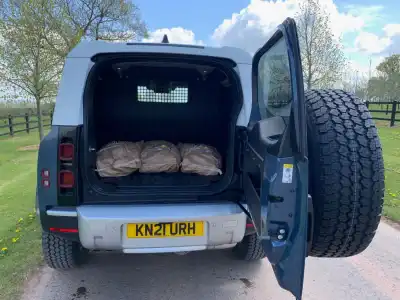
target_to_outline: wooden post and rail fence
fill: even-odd
[[[395,126],[396,122],[400,122],[400,102],[396,101],[384,102],[372,102],[366,101],[366,105],[372,115],[372,119],[377,120],[384,121],[388,121],[391,127]],[[377,109],[377,108],[381,108],[382,109]],[[397,119],[396,117],[397,114]]]
[[[38,129],[38,120],[35,114],[26,113],[21,115],[16,115],[0,116],[0,136],[9,136],[13,137],[15,134],[24,132],[29,134],[32,130]],[[400,102],[396,101],[386,102],[373,102],[365,101],[366,105],[371,113],[374,120],[387,121],[389,122],[390,127],[396,126],[396,122],[400,122]],[[53,111],[49,111],[47,112],[43,112],[42,121],[45,128],[51,126]]]
[[[25,114],[16,115],[0,116],[0,136],[9,136],[13,137],[16,134],[24,132],[29,134],[32,130],[38,129],[38,117],[34,114],[25,113]],[[52,112],[42,112],[42,120],[44,128],[51,126],[52,120]]]

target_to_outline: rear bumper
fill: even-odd
[[[84,248],[95,250],[117,250],[127,253],[152,253],[171,252],[194,251],[210,249],[220,249],[233,247],[242,240],[245,234],[247,216],[237,204],[231,203],[221,204],[198,204],[154,205],[84,205],[76,208],[76,212],[65,212],[58,210],[48,210],[47,214],[53,216],[68,214],[68,217],[77,218],[78,223],[79,239]],[[205,221],[204,236],[198,237],[148,238],[140,238],[130,239],[126,237],[126,224],[131,223],[164,222],[178,222],[181,221]]]

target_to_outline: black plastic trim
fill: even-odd
[[[204,46],[196,45],[179,44],[167,43],[127,43],[127,45],[134,46],[170,46],[175,47],[192,48],[202,49],[206,48]]]
[[[78,221],[77,217],[71,217],[51,216],[47,215],[45,211],[41,211],[41,215],[40,217],[42,225],[42,230],[72,241],[79,241],[79,233],[77,232],[70,233],[66,233],[50,231],[50,228],[54,227],[55,228],[59,228],[78,229]]]

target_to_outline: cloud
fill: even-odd
[[[378,20],[383,21],[384,21],[385,15],[383,14],[384,6],[380,5],[371,5],[367,6],[363,5],[357,5],[352,4],[344,6],[344,10],[349,14],[358,17],[362,19],[365,27],[372,26],[376,24]]]
[[[272,1],[252,0],[249,5],[238,13],[234,13],[230,19],[225,19],[215,30],[212,36],[213,42],[217,45],[225,45],[238,47],[246,50],[251,53],[253,53],[266,42],[269,36],[284,19],[288,17],[293,17],[298,10],[298,5],[299,1],[295,0],[277,1]],[[319,0],[324,9],[330,14],[332,31],[336,38],[342,37],[343,33],[361,30],[365,24],[364,20],[360,16],[356,16],[349,13],[340,13],[337,7],[332,0]]]
[[[353,52],[361,52],[374,55],[376,54],[383,55],[391,55],[392,53],[396,53],[400,51],[400,24],[386,24],[383,28],[383,34],[379,35],[369,32],[364,31],[360,32],[354,42],[354,47]]]
[[[350,69],[368,76],[370,68],[373,74],[376,66],[382,61],[383,57],[400,51],[400,24],[389,24],[382,26],[385,21],[384,7],[380,5],[349,5],[338,7],[333,0],[320,0],[321,4],[330,17],[332,32],[343,48],[349,60]],[[298,10],[300,0],[269,0],[265,1],[259,0],[252,0],[249,5],[222,22],[214,31],[211,38],[212,42],[218,46],[229,46],[238,47],[253,53],[266,42],[268,38],[285,18],[294,16]],[[377,36],[376,28],[383,28],[383,34]],[[372,62],[370,67],[370,58]]]
[[[383,56],[400,51],[400,24],[387,24],[383,27],[385,16],[383,12],[384,7],[380,5],[347,5],[339,7],[331,0],[319,0],[325,10],[330,16],[332,32],[345,51],[352,67],[364,73],[369,70],[369,58],[373,58],[373,66],[380,62]],[[208,43],[215,46],[231,46],[241,48],[252,54],[267,41],[270,35],[275,31],[277,26],[288,17],[293,17],[299,9],[299,0],[251,0],[250,4],[221,22],[213,32]],[[167,33],[170,43],[191,44],[204,44],[202,40],[197,40],[193,31],[180,27],[158,29],[150,33],[150,38],[142,40],[146,42],[161,42],[163,35]],[[375,30],[378,25],[384,31],[379,35]]]
[[[400,53],[400,24],[387,24],[383,29],[384,32],[387,37],[391,39],[391,44],[380,54],[387,55],[391,55],[395,53]]]
[[[266,1],[252,0],[249,5],[238,13],[234,13],[230,19],[225,19],[215,30],[212,36],[212,39],[215,44],[219,46],[232,46],[241,48],[253,54],[257,49],[265,43],[268,37],[281,22],[287,17],[294,16],[297,6],[296,1],[292,0],[275,2],[271,1]]]
[[[150,33],[148,38],[142,40],[143,42],[158,43],[162,41],[164,35],[167,34],[170,43],[183,44],[189,44],[204,45],[203,41],[195,39],[195,35],[193,31],[179,27],[172,28],[166,28],[158,29]]]
[[[364,52],[371,54],[375,54],[382,53],[385,49],[391,45],[392,41],[388,36],[380,37],[378,35],[368,32],[360,32],[356,39],[355,40],[354,45],[355,43],[355,48],[357,51]]]
[[[400,35],[400,24],[387,24],[383,29],[386,35],[386,36],[391,37],[398,35]]]
[[[376,67],[384,60],[384,56],[375,56],[373,57],[366,58],[362,57],[359,57],[362,59],[350,60],[347,72],[350,74],[356,74],[361,77],[369,78],[370,73],[371,71],[371,76],[377,75],[376,74]]]
[[[325,9],[328,14],[330,18],[332,31],[335,36],[339,38],[345,34],[352,32],[356,32],[362,29],[366,24],[366,19],[365,14],[356,14],[350,10],[345,12],[339,12],[337,5],[335,4],[333,0],[320,0],[320,2]]]

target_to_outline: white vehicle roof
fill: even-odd
[[[97,54],[104,53],[152,53],[184,54],[189,55],[199,55],[223,58],[231,59],[238,64],[252,64],[252,58],[249,53],[241,49],[232,47],[213,47],[193,45],[174,44],[164,43],[115,43],[100,41],[85,41],[80,43],[69,53],[68,57],[73,58],[89,58]]]
[[[81,41],[68,55],[65,64],[56,100],[56,104],[53,119],[53,125],[74,126],[83,124],[83,111],[82,100],[87,76],[94,63],[90,59],[97,54],[112,53],[156,53],[190,55],[205,56],[230,59],[237,64],[235,70],[238,74],[240,78],[243,92],[243,105],[236,124],[238,126],[247,126],[250,119],[252,104],[252,94],[251,73],[252,59],[251,55],[242,49],[231,47],[211,47],[192,45],[171,44],[165,43],[115,43],[100,41]]]

